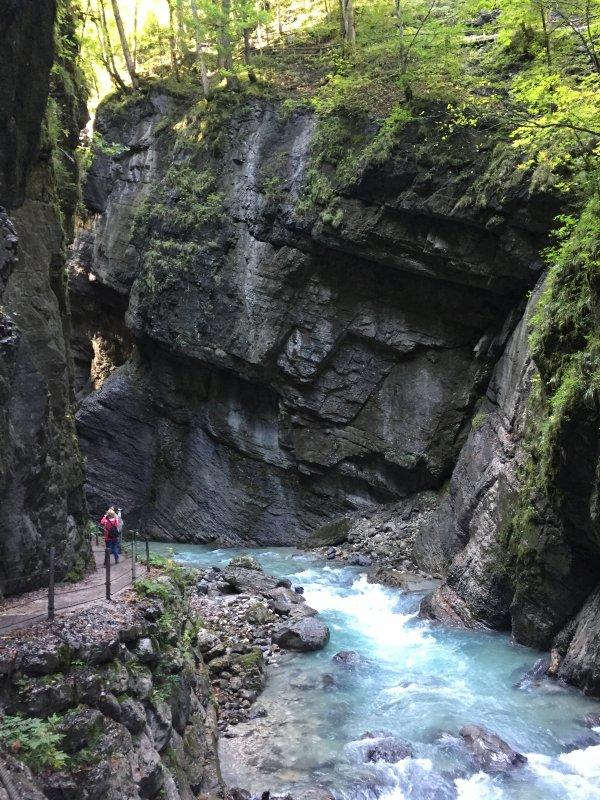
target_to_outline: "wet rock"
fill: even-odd
[[[600,696],[600,588],[592,593],[565,634],[565,655],[558,670],[558,677],[581,688],[585,693],[594,696]]]
[[[297,594],[303,595],[304,593],[304,587],[300,586],[296,586],[295,585],[294,590]]]
[[[292,584],[290,580],[288,579],[279,579],[276,584],[276,588],[285,588],[290,589],[292,588]]]
[[[544,656],[537,660],[534,664],[515,685],[515,688],[521,688],[537,684],[546,677],[550,664],[550,660],[549,656]]]
[[[326,789],[317,787],[304,790],[301,789],[293,793],[294,800],[334,800],[334,795]]]
[[[361,736],[361,740],[360,751],[365,761],[372,762],[377,762],[381,761],[389,763],[395,763],[405,758],[413,757],[413,750],[410,744],[386,731],[379,731],[377,732],[367,732]]]
[[[327,690],[335,688],[335,680],[333,676],[329,674],[324,674],[321,679],[322,687]]]
[[[600,744],[600,734],[591,731],[588,735],[578,737],[577,739],[568,743],[564,748],[564,752],[571,752],[577,750],[581,750],[596,746]]]
[[[286,649],[301,651],[313,651],[321,649],[328,643],[330,634],[329,628],[321,621],[313,617],[305,617],[297,621],[281,625],[273,631],[272,639],[278,645]]]
[[[332,662],[342,666],[352,668],[366,663],[366,659],[362,655],[355,651],[344,651],[346,650],[337,652],[332,658]]]
[[[317,678],[309,673],[303,673],[303,674],[290,678],[289,686],[302,690],[308,690],[316,688],[318,684]]]
[[[561,657],[557,648],[553,648],[550,653],[549,662],[547,670],[547,676],[554,678],[558,676],[559,671],[561,663]]]
[[[227,794],[227,800],[251,800],[251,794],[247,790],[235,787],[228,789]]]
[[[506,771],[526,763],[526,757],[511,748],[507,743],[494,733],[490,733],[481,726],[469,725],[461,728],[459,733],[473,754],[477,763],[482,769],[492,772],[499,772]]]
[[[584,725],[591,728],[594,727],[600,727],[600,711],[598,712],[591,712],[587,714],[584,718]]]

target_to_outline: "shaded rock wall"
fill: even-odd
[[[107,141],[122,146],[118,156],[97,155],[84,193],[90,216],[79,234],[72,265],[76,298],[96,293],[99,329],[107,296],[115,309],[127,307],[125,318],[137,342],[135,356],[120,364],[98,392],[85,397],[78,412],[78,429],[88,465],[88,498],[94,511],[119,498],[131,521],[140,521],[151,534],[191,541],[299,543],[321,523],[442,487],[450,475],[492,368],[515,321],[511,313],[538,272],[537,249],[547,225],[551,198],[530,195],[523,179],[489,191],[489,147],[471,131],[424,144],[427,121],[408,124],[402,144],[384,165],[363,168],[353,186],[341,195],[335,220],[302,204],[316,122],[309,112],[283,119],[269,102],[252,101],[229,112],[219,127],[218,145],[208,139],[209,118],[196,147],[178,137],[190,103],[154,88],[136,100],[106,103],[96,123]],[[441,569],[460,545],[453,532],[449,543],[440,543],[436,566]]]
[[[544,417],[535,389],[542,380],[528,346],[529,323],[543,288],[540,284],[531,297],[526,310],[493,374],[480,422],[467,438],[453,474],[447,502],[440,505],[440,511],[448,524],[467,533],[466,547],[453,558],[444,584],[423,602],[422,612],[447,623],[475,627],[486,626],[510,631],[519,642],[541,648],[556,647],[561,659],[558,677],[574,684],[590,694],[600,695],[598,660],[600,637],[599,588],[600,548],[594,538],[597,527],[594,515],[597,479],[598,422],[592,407],[583,413],[580,405],[570,414],[555,447],[559,468],[547,480],[544,491],[532,495],[527,480],[528,470],[541,468],[531,448],[531,438],[538,429],[536,416]],[[526,516],[516,512],[528,503]]]
[[[444,584],[430,597],[425,600],[422,611],[450,623],[472,627],[483,626],[511,630],[511,604],[513,593],[510,556],[505,535],[511,516],[517,504],[521,485],[520,473],[525,457],[523,444],[532,379],[537,374],[528,349],[528,323],[542,289],[540,284],[533,293],[523,315],[495,369],[486,394],[474,418],[471,431],[457,461],[446,496],[440,506],[436,527],[448,526],[465,546],[452,561]]]
[[[84,569],[90,550],[84,535],[85,503],[82,490],[83,474],[71,407],[72,390],[69,345],[70,332],[64,266],[65,229],[73,212],[71,200],[62,198],[55,174],[54,144],[48,132],[49,75],[54,56],[55,4],[46,0],[3,3],[0,57],[0,204],[6,209],[0,211],[0,508],[0,591],[12,592],[44,583],[49,545],[56,546],[58,574]],[[55,109],[65,109],[62,146],[66,152],[75,147],[83,112],[80,99],[72,98],[61,107],[61,88],[57,82],[53,87]],[[62,30],[59,35],[71,35],[72,31]]]

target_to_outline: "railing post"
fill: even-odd
[[[148,537],[149,536],[145,535],[145,539],[146,561],[146,567],[148,574],[150,571],[150,557],[149,544]]]
[[[110,553],[107,547],[105,554],[105,562],[106,584],[106,599],[109,600],[111,599],[111,594],[110,563]]]
[[[136,532],[135,528],[132,532],[132,583],[134,583],[136,579]]]
[[[55,574],[55,548],[50,546],[49,555],[49,573],[48,596],[48,619],[53,621],[55,614],[55,594],[54,590]]]

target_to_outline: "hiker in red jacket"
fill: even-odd
[[[104,538],[107,550],[113,554],[115,559],[115,565],[119,560],[119,542],[118,521],[117,516],[113,509],[109,508],[101,520],[100,524],[104,532]]]

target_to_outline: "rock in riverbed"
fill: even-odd
[[[273,641],[283,648],[305,652],[322,649],[327,643],[330,635],[329,628],[321,621],[313,617],[305,617],[293,622],[284,624],[275,629],[272,636]]]
[[[355,651],[348,651],[344,650],[337,653],[332,657],[332,661],[336,664],[346,667],[352,668],[360,665],[366,663],[366,659],[357,652]]]
[[[586,715],[584,719],[584,723],[586,727],[594,728],[596,727],[600,727],[600,712],[591,712]]]
[[[367,732],[360,739],[365,743],[360,745],[364,760],[370,762],[377,762],[382,761],[388,763],[395,763],[405,758],[413,757],[413,749],[409,743],[386,732]]]
[[[491,772],[504,772],[527,762],[527,758],[513,749],[497,735],[489,732],[479,725],[468,725],[460,728],[460,735],[474,755],[476,761],[482,769]]]

